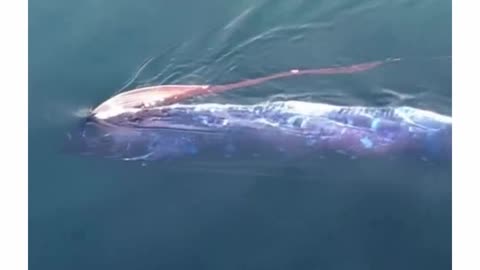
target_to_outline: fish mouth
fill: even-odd
[[[134,114],[146,109],[168,105],[182,100],[188,97],[194,96],[198,92],[204,92],[210,86],[206,85],[165,85],[161,86],[155,86],[140,88],[118,94],[108,99],[96,107],[89,117],[104,121],[126,113]]]

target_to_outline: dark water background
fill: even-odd
[[[268,99],[299,99],[339,104],[374,105],[409,105],[451,114],[451,59],[432,59],[451,55],[451,2],[444,0],[389,1],[243,0],[155,0],[86,0],[82,1],[34,0],[29,2],[29,238],[29,262],[31,269],[353,269],[451,269],[451,166],[407,160],[344,160],[324,159],[312,164],[209,164],[199,168],[118,162],[65,155],[60,149],[67,133],[79,119],[78,115],[119,91],[130,80],[127,89],[157,83],[224,83],[296,68],[312,68],[399,57],[406,61],[380,67],[370,72],[348,76],[306,77],[277,81],[208,98],[212,100],[234,103],[258,102]]]

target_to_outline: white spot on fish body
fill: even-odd
[[[223,119],[221,123],[222,126],[224,126],[228,125],[229,121],[228,119]]]
[[[373,142],[367,137],[362,137],[364,138],[360,139],[360,141],[363,145],[364,147],[369,149],[373,147]]]
[[[377,118],[375,118],[371,123],[371,129],[375,131],[379,128],[379,125],[381,120]]]

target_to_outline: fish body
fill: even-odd
[[[417,157],[451,159],[451,118],[429,111],[408,107],[351,107],[299,101],[278,101],[247,105],[205,103],[207,104],[176,104],[165,106],[132,109],[107,116],[94,114],[83,124],[81,133],[82,145],[84,152],[122,160],[159,160],[177,158],[195,158],[202,155],[229,158],[268,157],[314,155],[322,155],[334,152],[356,157],[365,156],[384,156],[400,154],[409,154]]]
[[[200,104],[182,104],[186,99],[202,95],[215,94],[260,84],[272,80],[295,76],[320,75],[344,75],[367,71],[387,63],[398,62],[399,58],[386,61],[378,61],[347,66],[315,69],[295,69],[266,76],[222,85],[163,85],[140,88],[117,94],[96,107],[80,126],[80,131],[70,136],[76,152],[125,160],[151,160],[217,158],[266,158],[271,159],[326,155],[330,153],[338,153],[354,157],[365,156],[383,157],[402,154],[423,158],[451,160],[451,117],[426,110],[409,107],[377,107],[343,106],[300,101],[279,101],[245,105],[208,103]]]

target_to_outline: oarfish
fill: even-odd
[[[216,103],[186,104],[181,102],[188,98],[199,95],[217,93],[258,84],[269,80],[292,76],[310,74],[346,74],[369,70],[385,62],[372,62],[353,66],[306,70],[293,70],[264,77],[223,85],[169,85],[146,87],[125,92],[112,97],[95,108],[82,124],[76,143],[81,152],[117,159],[129,160],[195,159],[201,157],[240,158],[271,158],[308,155],[326,155],[332,152],[356,157],[369,156],[410,155],[421,158],[451,160],[451,140],[452,124],[451,117],[426,110],[406,106],[396,107],[376,107],[346,106],[300,101],[271,101],[254,104],[222,104]]]

